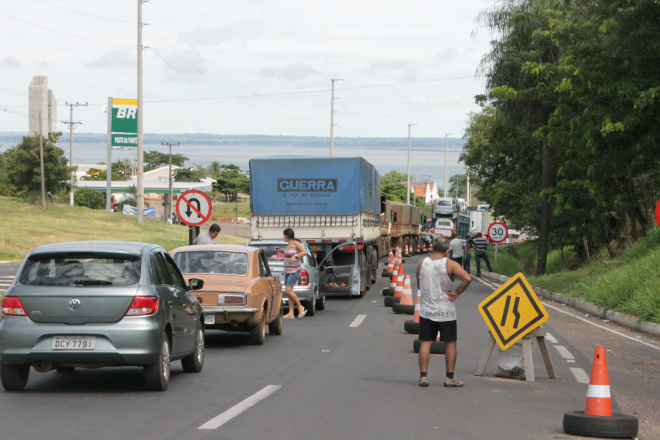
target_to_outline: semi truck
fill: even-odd
[[[306,243],[314,254],[320,269],[320,290],[327,296],[363,296],[375,281],[379,258],[386,256],[391,247],[407,244],[416,246],[420,239],[422,219],[420,209],[405,204],[383,200],[380,194],[380,175],[373,165],[362,158],[330,158],[284,157],[282,158],[250,159],[250,197],[252,240],[281,240],[285,228],[293,228],[297,239]]]

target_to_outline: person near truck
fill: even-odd
[[[214,244],[213,240],[220,234],[221,228],[219,225],[214,223],[210,227],[208,233],[202,233],[194,240],[193,245],[207,245]]]
[[[472,236],[468,234],[464,242],[463,253],[463,268],[467,273],[471,273],[471,264],[470,266],[472,251],[474,247]]]
[[[284,240],[289,245],[283,250],[278,247],[276,249],[282,252],[285,258],[284,262],[285,292],[289,299],[289,312],[283,317],[286,319],[294,319],[294,305],[298,307],[298,318],[302,318],[306,315],[307,311],[302,305],[298,297],[294,292],[294,287],[297,283],[302,273],[302,258],[308,253],[305,247],[300,241],[296,239],[293,229],[288,228],[283,231]]]
[[[419,338],[421,342],[419,352],[419,364],[420,372],[419,387],[429,387],[428,374],[431,344],[436,338],[439,332],[441,341],[445,342],[446,377],[444,383],[444,387],[461,387],[465,384],[455,378],[454,372],[457,356],[457,320],[454,302],[467,288],[471,282],[471,276],[462,269],[461,265],[447,257],[450,243],[446,237],[437,237],[432,243],[433,255],[424,259],[417,266],[417,280],[420,291]],[[452,290],[452,282],[456,277],[462,282],[457,289]]]
[[[480,231],[476,236],[476,237],[473,241],[474,243],[476,264],[477,272],[477,276],[480,277],[481,275],[481,258],[485,261],[489,272],[492,272],[492,267],[486,252],[488,245],[488,239],[484,238],[482,233]]]
[[[450,251],[450,258],[457,263],[462,266],[463,264],[463,248],[464,240],[458,238],[455,232],[451,234]]]

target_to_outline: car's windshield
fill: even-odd
[[[449,221],[445,221],[439,220],[436,225],[439,226],[451,226],[451,222]]]
[[[123,286],[136,284],[140,281],[141,267],[141,261],[139,256],[116,255],[110,254],[96,254],[92,253],[78,254],[66,253],[68,254],[42,254],[29,257],[19,276],[19,283],[26,285],[49,286]]]
[[[202,250],[198,251],[192,251],[178,252],[172,257],[183,274],[216,274],[245,276],[248,272],[248,256],[245,252],[223,251]]]
[[[280,244],[266,243],[250,243],[250,246],[259,248],[264,250],[266,257],[270,260],[284,260],[284,255],[282,252],[288,245],[284,242]],[[279,248],[280,250],[276,249]]]
[[[445,200],[441,200],[439,201],[438,202],[438,206],[447,207],[451,207],[452,205],[453,204],[449,201]]]

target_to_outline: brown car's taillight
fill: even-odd
[[[2,313],[3,315],[22,316],[28,316],[22,305],[18,297],[3,297],[1,305]]]
[[[218,294],[218,305],[247,305],[246,299],[246,295],[242,293],[240,294]]]

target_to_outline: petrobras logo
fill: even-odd
[[[277,192],[337,192],[337,179],[278,179],[277,184]]]

